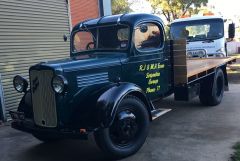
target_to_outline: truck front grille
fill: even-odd
[[[34,120],[36,124],[37,125],[45,127],[56,127],[57,125],[57,118],[56,105],[55,94],[51,86],[51,81],[53,77],[53,71],[49,70],[39,70],[41,71],[35,70],[31,70],[30,73],[31,90],[32,96],[33,111],[34,115]]]

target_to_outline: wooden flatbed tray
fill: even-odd
[[[199,74],[203,72],[206,72],[212,69],[220,66],[224,64],[226,64],[235,60],[235,58],[233,57],[227,57],[223,58],[207,58],[191,59],[187,59],[187,76],[188,78]]]

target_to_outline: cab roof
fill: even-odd
[[[81,22],[74,26],[73,31],[75,30],[79,30],[80,26],[83,24],[87,26],[87,27],[102,26],[107,25],[122,24],[126,24],[130,26],[134,26],[142,21],[147,20],[157,21],[163,24],[163,21],[157,16],[151,14],[139,13],[130,13],[126,14],[121,14],[117,15],[105,16],[99,18],[93,19],[89,19]]]
[[[191,21],[198,20],[214,19],[222,19],[222,20],[224,19],[220,16],[194,16],[192,17],[184,18],[180,18],[173,21],[172,23],[181,22]]]

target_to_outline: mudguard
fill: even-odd
[[[228,77],[226,67],[226,65],[225,65],[220,68],[222,69],[224,76],[224,86],[225,84],[224,89],[225,91],[229,91]]]
[[[107,90],[99,97],[97,101],[96,108],[98,111],[98,118],[100,122],[101,120],[101,126],[104,127],[109,127],[112,123],[114,119],[118,106],[122,99],[127,95],[133,95],[137,97],[142,100],[144,104],[145,104],[151,119],[151,110],[153,109],[152,105],[145,95],[141,88],[136,85],[132,83],[120,83],[115,86],[112,87]]]
[[[24,112],[26,118],[32,118],[33,116],[32,103],[31,96],[31,92],[28,90],[24,95],[21,100],[18,106],[18,110],[16,111],[20,112]]]

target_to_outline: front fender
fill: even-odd
[[[145,94],[140,87],[132,83],[120,83],[110,88],[103,93],[98,99],[96,104],[96,108],[98,111],[98,118],[101,123],[101,126],[104,127],[109,127],[112,123],[114,119],[118,106],[121,101],[125,96],[130,94],[135,96],[142,100],[143,102],[146,106],[149,113],[151,116],[151,111],[153,108],[150,102],[147,98]]]
[[[18,111],[20,112],[24,112],[26,118],[33,118],[33,111],[32,106],[31,93],[29,89],[24,95],[21,100],[18,107]]]

